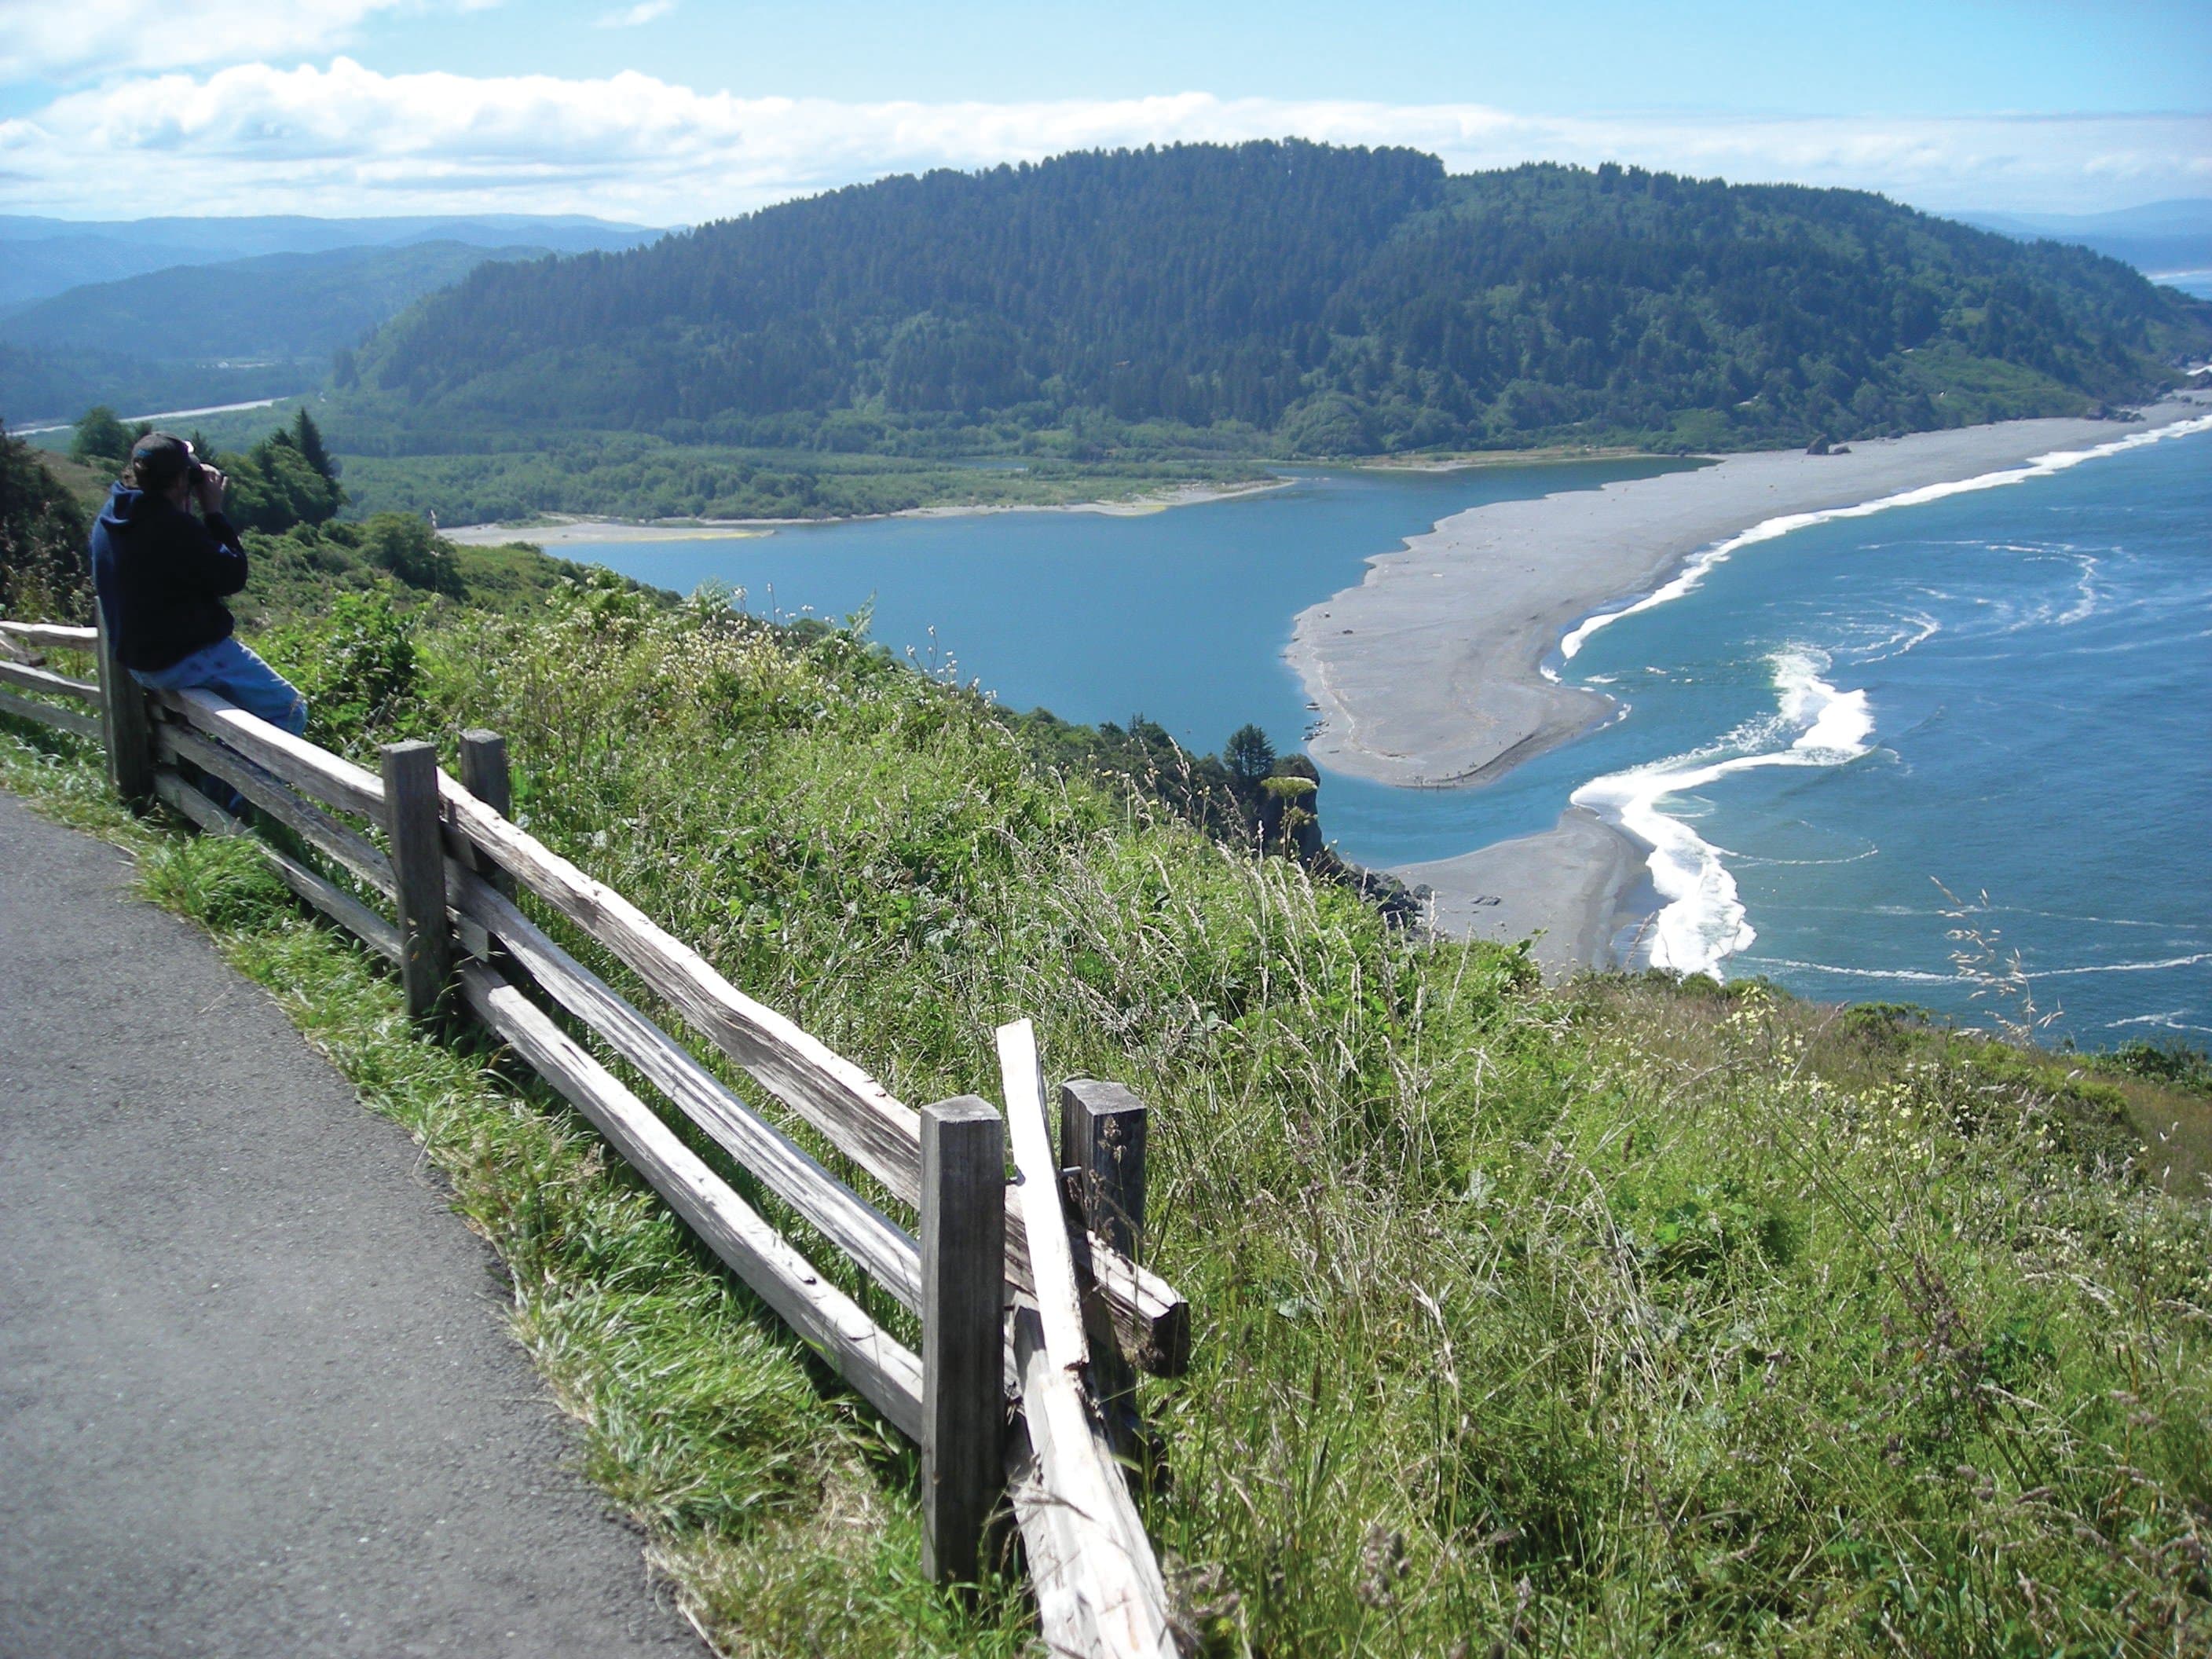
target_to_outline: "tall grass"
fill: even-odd
[[[2209,1121],[2185,1075],[2096,1079],[2069,1058],[1802,1005],[1764,988],[1600,978],[1547,991],[1520,951],[1409,939],[1287,861],[1233,854],[1089,786],[1037,775],[981,697],[895,667],[845,634],[797,638],[700,605],[669,611],[587,586],[532,620],[456,617],[417,639],[409,730],[489,725],[510,737],[526,823],[912,1102],[991,1087],[990,1028],[1013,1012],[1037,1019],[1049,1071],[1126,1080],[1154,1105],[1152,1260],[1194,1304],[1197,1360],[1189,1377],[1144,1385],[1163,1455],[1144,1499],[1192,1624],[1216,1651],[1253,1654],[2188,1653],[2212,1641],[2205,1532],[2212,1510],[2212,1207],[2200,1182],[2144,1159],[2136,1122]],[[962,1626],[911,1578],[911,1464],[786,1343],[759,1334],[803,1474],[733,1480],[769,1510],[670,1498],[721,1419],[715,1355],[763,1328],[718,1277],[693,1261],[669,1335],[633,1308],[632,1366],[525,1328],[596,1436],[656,1401],[652,1434],[617,1437],[594,1472],[644,1520],[720,1639],[768,1653],[1015,1642],[1011,1602]],[[618,1226],[562,1207],[515,1246],[548,1252],[579,1329],[595,1297],[652,1297],[635,1259],[592,1241],[665,1220],[604,1164],[586,1174],[628,1196]],[[520,1214],[598,1156],[570,1125],[562,1164],[501,1176]],[[660,1396],[695,1364],[713,1401],[690,1413]],[[804,1583],[846,1610],[810,1623]],[[866,1583],[880,1620],[849,1611],[852,1583]]]

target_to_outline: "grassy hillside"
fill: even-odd
[[[353,416],[398,452],[465,448],[479,431],[629,429],[688,441],[909,453],[1015,447],[1090,423],[1113,442],[1231,445],[1275,453],[1333,454],[1595,441],[1678,447],[1746,447],[1941,427],[2005,416],[2078,412],[2160,385],[2175,356],[2212,342],[2212,311],[2083,248],[2014,242],[1855,191],[1727,185],[1621,168],[1533,166],[1452,178],[1432,156],[1285,143],[1070,155],[1036,166],[889,179],[767,210],[627,252],[480,271],[388,328],[362,356]]]
[[[365,651],[359,607],[301,618],[258,641],[312,685],[322,738],[365,753],[377,738],[489,726],[510,736],[529,826],[913,1101],[991,1087],[991,1027],[1017,1012],[1037,1018],[1049,1070],[1123,1079],[1154,1103],[1154,1261],[1194,1303],[1196,1369],[1146,1391],[1164,1454],[1146,1506],[1191,1625],[1217,1654],[2175,1654],[2212,1643],[2205,1525],[2212,1511],[2212,1097],[2203,1060],[2144,1049],[2093,1060],[1790,1000],[1762,987],[1600,977],[1547,991],[1517,951],[1413,939],[1287,860],[1234,854],[1088,780],[1041,771],[996,711],[830,630],[786,633],[706,605],[667,605],[594,579],[519,617],[434,606],[395,619],[405,648]],[[150,889],[211,922],[377,1103],[411,1126],[509,1264],[518,1325],[581,1423],[591,1473],[642,1523],[708,1628],[744,1654],[1015,1652],[1024,1639],[1018,1599],[1000,1591],[963,1614],[916,1582],[913,1461],[745,1295],[707,1266],[577,1123],[480,1063],[406,1034],[388,981],[283,903],[234,847],[141,841]],[[112,827],[70,743],[0,735],[0,780]]]

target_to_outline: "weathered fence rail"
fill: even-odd
[[[471,1015],[574,1105],[726,1265],[921,1451],[925,1566],[940,1583],[973,1583],[986,1559],[991,1516],[1009,1505],[1020,1529],[1045,1635],[1054,1653],[1170,1656],[1176,1650],[1165,1584],[1127,1483],[1135,1370],[1177,1375],[1189,1362],[1188,1305],[1142,1262],[1146,1112],[1125,1089],[1076,1079],[1060,1088],[1060,1143],[1054,1152],[1033,1031],[1024,1020],[1000,1030],[998,1062],[1006,1114],[973,1095],[915,1109],[781,1013],[750,999],[635,907],[511,821],[505,744],[488,732],[462,734],[460,780],[442,772],[428,744],[386,744],[375,774],[200,690],[148,695],[118,666],[98,629],[0,620],[0,712],[104,743],[113,787],[133,804],[162,803],[208,833],[248,836],[294,894],[397,967],[411,1013],[424,1021]],[[917,1352],[835,1285],[617,1075],[590,1042],[626,1064],[727,1157],[920,1322]],[[530,916],[523,901],[536,902],[610,954],[764,1091],[881,1188],[886,1208],[863,1196]],[[313,861],[284,851],[255,832],[247,806],[289,832]],[[44,652],[78,653],[96,661],[96,680],[49,668]]]

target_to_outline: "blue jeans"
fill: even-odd
[[[149,672],[131,670],[134,678],[149,689],[172,691],[198,688],[213,691],[245,710],[299,737],[305,733],[308,711],[302,695],[252,651],[230,637],[188,654],[167,668]]]

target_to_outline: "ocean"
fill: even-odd
[[[1324,774],[1322,824],[1346,857],[1376,867],[1445,856],[1551,825],[1571,799],[1655,848],[1644,924],[1616,942],[1627,960],[1732,977],[1757,974],[1819,999],[1910,1001],[1977,1024],[1996,1018],[2087,1043],[2212,1034],[2212,429],[1912,495],[1887,507],[1762,526],[1706,552],[1656,596],[1605,611],[1564,641],[1552,672],[1606,691],[1623,706],[1613,722],[1477,790],[1408,790]],[[1288,751],[1314,716],[1281,654],[1297,611],[1360,579],[1365,559],[1470,506],[1648,474],[1674,462],[1599,462],[1430,473],[1303,469],[1268,494],[1141,516],[1027,513],[799,526],[759,539],[577,545],[562,551],[681,592],[712,579],[740,589],[750,610],[842,618],[866,611],[872,635],[931,671],[977,680],[1006,704],[1091,723],[1145,714],[1201,750],[1253,720]]]

